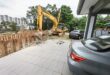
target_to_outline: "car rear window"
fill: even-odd
[[[83,40],[82,43],[88,48],[93,50],[100,51],[105,50],[110,48],[110,36],[100,36],[102,37],[90,38],[92,39]]]

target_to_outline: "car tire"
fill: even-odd
[[[79,41],[81,38],[81,36],[78,36]]]
[[[74,38],[70,35],[69,34],[69,39],[73,39]]]

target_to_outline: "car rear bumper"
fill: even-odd
[[[77,35],[70,36],[69,34],[69,38],[75,39],[79,39],[79,36]]]
[[[86,72],[81,68],[79,63],[81,62],[76,62],[73,60],[68,56],[67,60],[70,71],[74,73],[72,74],[81,75],[88,75],[90,74]]]

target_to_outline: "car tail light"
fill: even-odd
[[[71,51],[70,56],[74,61],[79,62],[86,60],[86,59],[80,56],[73,52],[72,53]]]

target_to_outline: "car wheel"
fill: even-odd
[[[81,36],[78,36],[78,39],[81,39]]]
[[[69,39],[71,39],[71,36],[69,34]]]

